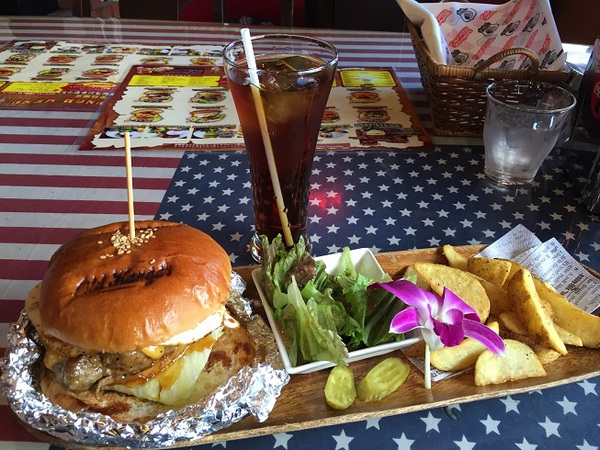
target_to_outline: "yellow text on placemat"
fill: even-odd
[[[7,86],[4,90],[5,93],[30,93],[53,94],[59,93],[70,83],[64,82],[45,82],[41,83],[33,82],[14,82]]]
[[[366,85],[376,87],[395,87],[396,85],[394,78],[390,72],[386,70],[341,70],[340,75],[342,83],[345,87],[360,87]]]
[[[129,83],[130,86],[149,86],[172,87],[217,87],[220,77],[218,76],[210,76],[168,75],[155,76],[149,75],[134,75]]]

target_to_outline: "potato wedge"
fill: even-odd
[[[513,303],[514,310],[526,330],[528,335],[535,337],[536,343],[553,349],[562,354],[567,354],[567,350],[562,340],[559,336],[550,317],[549,317],[542,301],[537,293],[531,273],[527,269],[523,268],[516,273],[508,283],[508,291]]]
[[[515,340],[507,339],[505,341],[506,348],[504,357],[495,354],[489,350],[482,352],[475,365],[475,384],[478,386],[483,386],[491,384],[500,384],[505,382],[534,377],[546,376],[546,372],[538,358],[532,349],[524,343]]]
[[[528,334],[527,330],[517,315],[514,311],[506,311],[498,315],[498,319],[501,325],[509,331],[516,334],[525,336]]]
[[[507,290],[488,281],[481,278],[478,279],[485,290],[488,296],[490,303],[490,315],[498,316],[502,312],[512,309],[512,302]]]
[[[467,271],[467,262],[468,258],[458,253],[456,249],[452,246],[448,244],[445,244],[442,249],[444,255],[448,261],[449,266],[465,271]]]
[[[415,271],[413,266],[408,266],[405,270],[403,277],[406,278],[413,276],[416,277],[416,282],[414,283],[422,289],[427,290],[431,290],[430,285],[420,277],[419,276],[417,272]]]
[[[552,309],[555,323],[560,327],[569,332],[579,337],[585,347],[592,348],[600,348],[600,317],[586,312],[571,303],[562,295],[552,288],[538,280],[535,285],[539,296],[549,303]]]
[[[515,333],[511,331],[501,331],[501,335],[505,341],[508,339],[512,339],[523,343],[530,347],[534,352],[538,358],[542,365],[546,365],[554,361],[559,358],[561,354],[552,349],[535,343],[535,341],[532,337],[520,334]]]
[[[511,271],[512,265],[509,261],[501,259],[496,259],[480,257],[473,257],[468,259],[467,264],[467,270],[472,273],[500,287],[504,286],[504,284]]]
[[[430,285],[432,290],[438,295],[442,295],[444,287],[447,287],[475,310],[480,318],[481,322],[485,322],[490,312],[490,300],[485,290],[476,277],[469,273],[459,269],[439,264],[429,263],[415,263],[413,267],[417,274]]]
[[[534,345],[532,348],[539,360],[542,365],[546,365],[553,362],[562,355],[558,352],[549,348],[537,345]]]
[[[554,325],[557,332],[560,337],[566,345],[570,345],[579,347],[583,347],[583,342],[581,338],[575,334],[568,331],[561,327],[555,323]]]
[[[430,363],[435,367],[440,370],[452,372],[462,370],[472,366],[476,363],[477,359],[481,353],[487,349],[485,345],[472,338],[465,338],[459,345],[452,347],[444,347],[439,350],[430,352]],[[487,326],[498,334],[499,326],[497,322],[493,322],[487,325]]]
[[[510,260],[503,260],[508,262],[511,266],[510,271],[505,282],[505,286],[507,282],[508,283],[517,272],[523,268],[523,266],[518,263],[515,262]]]

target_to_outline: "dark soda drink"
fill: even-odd
[[[337,54],[333,51],[335,62],[311,54],[291,53],[262,54],[260,44],[257,48],[256,65],[260,86],[259,90],[270,141],[272,148],[285,211],[294,243],[306,232],[311,169],[319,130],[336,69]],[[245,57],[238,54],[234,65],[229,63],[226,56],[224,60],[230,88],[240,122],[249,159],[254,203],[255,235],[251,244],[253,256],[260,258],[260,236],[265,235],[271,240],[278,234],[284,235],[272,179],[267,160],[267,155],[258,116],[256,100],[253,95]]]

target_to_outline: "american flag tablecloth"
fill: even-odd
[[[575,190],[563,181],[558,160],[549,161],[539,182],[531,191],[492,193],[481,176],[481,148],[445,147],[430,153],[321,153],[315,163],[310,231],[315,252],[321,254],[339,250],[342,246],[371,247],[381,251],[435,246],[445,243],[465,244],[490,242],[517,223],[523,223],[542,238],[556,236],[577,259],[597,269],[599,241],[598,217],[588,215],[577,203]],[[0,348],[5,348],[8,325],[18,317],[28,290],[40,280],[49,258],[58,246],[79,230],[127,218],[124,157],[114,152],[77,152],[78,144],[97,114],[38,110],[0,110]],[[598,378],[546,391],[458,406],[449,411],[436,410],[345,425],[213,445],[206,448],[306,448],[320,446],[333,449],[388,448],[562,448],[599,448]],[[245,247],[251,232],[251,198],[244,153],[156,153],[140,151],[133,154],[136,218],[168,218],[187,222],[214,235],[227,250],[236,265],[250,263]],[[155,22],[57,18],[0,18],[0,40],[56,39],[132,43],[176,43],[223,44],[239,36],[237,28],[166,22],[157,27]],[[299,30],[332,41],[340,50],[342,66],[394,66],[405,90],[427,126],[431,124],[409,38],[405,34],[317,30]],[[13,419],[5,400],[0,398],[0,449],[37,449],[48,448],[25,433]],[[527,423],[527,429],[514,427],[515,423]]]

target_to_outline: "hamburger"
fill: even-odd
[[[84,410],[106,414],[121,422],[146,422],[162,412],[199,401],[252,361],[254,350],[246,330],[228,313],[226,305],[230,292],[231,265],[227,254],[210,236],[196,229],[178,223],[157,221],[140,221],[135,224],[135,237],[130,236],[128,222],[115,223],[84,231],[60,247],[52,257],[42,281],[30,294],[26,304],[27,313],[38,334],[43,353],[40,359],[39,378],[41,391],[53,402],[71,411]]]

